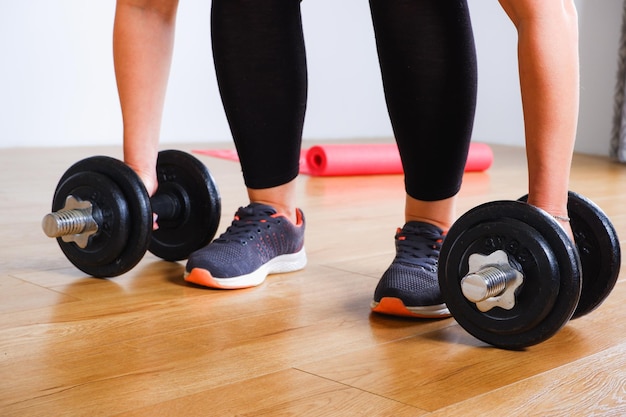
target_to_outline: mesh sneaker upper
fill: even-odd
[[[390,267],[386,270],[378,284],[374,296],[374,301],[378,302],[385,297],[399,298],[407,307],[439,305],[443,303],[438,283],[437,268],[439,254],[444,235],[442,230],[431,224],[419,222],[407,222],[403,228],[398,230],[395,236],[396,255]]]
[[[298,213],[302,219],[302,226],[295,226],[286,217],[279,215],[272,206],[254,203],[246,207],[242,207],[236,212],[234,220],[224,233],[207,246],[191,254],[188,259],[186,268],[188,272],[195,268],[200,268],[209,271],[213,277],[224,278],[237,277],[253,272],[277,256],[295,253],[302,249],[304,242],[304,219],[301,212]]]
[[[417,266],[431,272],[437,272],[437,267],[439,255],[443,239],[443,234],[442,230],[435,226],[427,223],[417,222],[408,222],[402,229],[398,229],[395,237],[396,243],[396,256],[393,263],[399,263],[414,267]]]

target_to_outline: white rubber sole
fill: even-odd
[[[292,254],[281,255],[274,258],[254,271],[248,274],[236,277],[226,278],[214,277],[206,270],[195,268],[190,272],[185,272],[185,280],[197,284],[213,288],[228,289],[239,289],[257,286],[264,282],[267,276],[271,274],[284,273],[292,272],[303,269],[307,263],[306,253],[304,247],[299,252]]]

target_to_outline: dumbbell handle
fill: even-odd
[[[154,196],[150,198],[151,206],[153,212],[158,214],[158,218],[162,220],[166,220],[178,218],[181,214],[182,208],[181,200],[173,193],[168,192],[160,193],[157,192]]]
[[[508,265],[488,265],[475,272],[466,275],[461,281],[461,289],[465,297],[471,302],[478,303],[500,295],[506,290],[508,284],[517,278],[518,271]]]

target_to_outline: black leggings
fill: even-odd
[[[471,136],[476,102],[476,57],[468,8],[465,0],[370,0],[370,4],[387,106],[405,172],[405,189],[415,199],[430,201],[451,197],[457,193],[460,187]],[[212,0],[212,36],[214,60],[221,96],[240,160],[246,186],[255,190],[284,184],[297,176],[307,96],[307,69],[299,0]]]

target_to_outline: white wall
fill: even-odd
[[[121,144],[121,120],[112,63],[111,41],[114,1],[56,0],[4,1],[0,9],[0,147]],[[309,102],[304,137],[310,140],[392,136],[384,102],[367,0],[304,0],[302,6],[309,66]],[[166,143],[187,142],[221,142],[231,140],[218,95],[210,50],[209,20],[210,0],[186,0],[180,4],[175,54],[164,116],[162,141]],[[517,75],[515,30],[496,1],[470,0],[479,58],[479,95],[474,137],[477,141],[521,145],[524,139]],[[609,139],[621,0],[579,0],[583,87],[581,109],[581,125],[578,149],[590,153],[607,154]]]
[[[525,142],[517,73],[516,34],[497,1],[468,0],[471,8],[479,61],[479,84],[478,105],[473,140],[495,143],[521,145]],[[581,88],[580,93],[580,112],[576,145],[576,152],[599,155],[608,155],[613,118],[613,104],[618,60],[617,55],[622,20],[623,0],[575,0],[579,15]]]
[[[620,32],[622,21],[623,0],[577,0],[577,7],[579,12],[581,75],[581,86],[580,95],[581,99],[576,150],[582,153],[608,155],[614,113],[613,102],[616,83],[616,76],[618,63],[617,54],[619,47]]]

